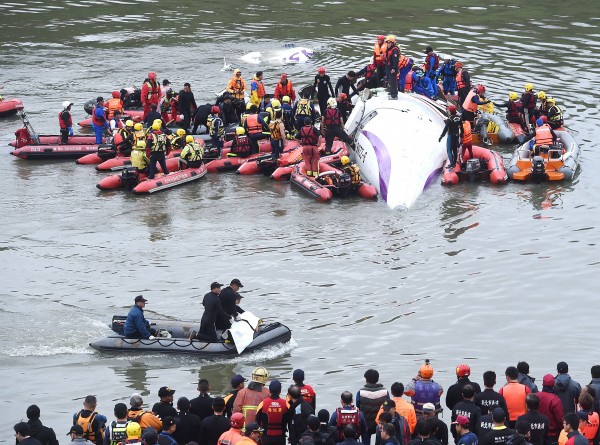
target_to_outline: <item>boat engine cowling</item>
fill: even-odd
[[[133,168],[123,169],[121,178],[123,186],[126,190],[132,190],[138,185],[139,181],[139,173],[137,169]]]
[[[473,159],[469,159],[466,163],[465,172],[470,182],[474,182],[479,178],[479,174],[481,167],[480,158],[475,158]]]
[[[545,170],[544,159],[540,156],[534,156],[532,160],[532,180],[536,182],[540,182],[545,179]]]

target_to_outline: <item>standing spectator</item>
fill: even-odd
[[[565,413],[572,413],[576,411],[577,404],[581,391],[581,387],[579,383],[571,379],[570,375],[568,373],[568,364],[565,362],[559,362],[557,365],[557,370],[558,374],[555,378],[555,388],[554,386],[555,393],[560,399]]]
[[[518,371],[516,367],[510,365],[505,372],[507,383],[504,387],[499,390],[499,394],[503,395],[505,399],[508,411],[509,421],[509,427],[514,428],[517,420],[520,416],[526,413],[526,405],[525,401],[526,397],[531,391],[528,387],[518,382]]]
[[[288,440],[291,445],[298,445],[300,437],[307,429],[307,421],[309,416],[314,413],[312,408],[302,397],[300,387],[293,385],[288,388],[288,395],[290,399],[289,408],[286,414],[287,422],[287,427],[289,435]]]
[[[217,445],[220,436],[230,428],[230,420],[224,416],[225,408],[225,402],[223,398],[219,397],[213,399],[212,409],[213,407],[213,414],[202,420],[200,431],[200,438],[199,445]]]
[[[35,439],[36,439],[43,445],[58,445],[54,429],[44,426],[40,420],[40,408],[36,405],[32,405],[27,408],[26,414],[28,419],[27,423],[30,428],[30,436]]]
[[[177,408],[180,412],[175,417],[177,421],[177,428],[173,435],[179,444],[186,444],[193,441],[198,443],[200,439],[199,440],[200,429],[202,421],[199,416],[190,412],[190,401],[185,397],[180,397],[177,402]]]
[[[39,441],[31,436],[31,429],[28,423],[24,422],[20,422],[15,424],[13,428],[14,428],[16,440],[19,445],[41,445]]]
[[[98,445],[103,445],[103,437],[102,432],[108,419],[103,415],[96,413],[97,400],[96,397],[92,395],[88,395],[84,400],[83,405],[83,409],[73,415],[73,425],[78,425],[82,427],[83,431],[83,436],[85,439]]]
[[[382,405],[384,400],[389,399],[389,393],[379,381],[379,374],[377,370],[373,369],[369,369],[364,373],[365,385],[356,393],[356,405],[362,412],[365,418],[367,425],[367,430],[363,436],[363,443],[366,445],[370,444],[371,435],[375,433],[377,413]]]

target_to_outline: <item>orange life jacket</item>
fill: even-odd
[[[398,65],[398,69],[400,70],[407,66],[409,63],[409,58],[401,54],[399,58]]]
[[[84,437],[88,440],[95,443],[98,438],[96,436],[96,432],[93,431],[92,426],[95,419],[98,413],[94,411],[87,417],[83,417],[81,410],[77,416],[76,420],[76,424],[82,427],[84,433]]]
[[[254,79],[255,82],[257,86],[257,90],[256,91],[257,97],[261,99],[265,97],[266,92],[264,86],[264,85],[261,80]]]
[[[509,415],[509,420],[516,421],[518,417],[526,413],[526,405],[525,401],[527,393],[527,387],[524,385],[517,382],[510,382],[500,389],[500,393],[504,396]]]
[[[92,113],[92,123],[97,126],[104,126],[105,124],[105,120],[103,120],[97,117],[96,114],[96,110],[98,109],[98,105],[95,106]],[[102,108],[103,112],[104,114],[104,110]]]
[[[469,111],[475,113],[477,110],[478,105],[474,102],[471,99],[477,94],[475,89],[472,89],[466,97],[462,105],[462,108],[467,111]]]
[[[406,74],[405,81],[404,91],[407,92],[412,91],[413,83],[413,73],[414,72],[410,71]]]
[[[536,128],[535,145],[546,145],[551,146],[554,142],[553,137],[548,124],[545,124]]]
[[[384,65],[386,57],[387,48],[387,44],[384,42],[381,46],[377,41],[374,46],[374,63],[379,66],[380,66]]]
[[[114,116],[114,112],[117,110],[122,111],[123,109],[123,102],[118,98],[112,98],[107,101],[107,106],[109,111],[108,118],[110,119]]]
[[[280,82],[277,84],[276,89],[282,99],[283,97],[284,96],[289,96],[291,100],[293,87],[291,81],[288,80],[285,86]]]
[[[247,117],[246,121],[246,125],[248,130],[248,134],[254,134],[261,133],[262,131],[262,125],[259,121],[258,116],[258,114],[252,114]]]
[[[234,445],[238,443],[244,436],[242,434],[240,429],[234,428],[232,427],[221,435],[218,440],[218,445]]]
[[[594,443],[594,438],[595,438],[599,428],[600,419],[598,413],[594,412],[588,414],[588,422],[581,431],[581,432],[589,441],[591,445]]]
[[[237,99],[244,99],[244,92],[246,88],[244,80],[240,77],[239,79],[235,76],[230,79],[226,89]]]
[[[463,121],[462,123],[463,127],[462,142],[462,144],[471,144],[472,142],[472,132],[471,125],[470,121]]]
[[[458,73],[456,77],[457,87],[459,89],[465,88],[467,85],[463,79],[463,69],[461,69]]]

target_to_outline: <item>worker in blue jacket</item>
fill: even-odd
[[[124,334],[126,338],[136,338],[153,339],[156,333],[155,329],[151,328],[149,322],[144,318],[143,310],[148,300],[144,299],[142,295],[135,296],[134,305],[128,314],[124,327]]]

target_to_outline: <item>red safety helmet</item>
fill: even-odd
[[[377,38],[378,41],[383,41],[385,40],[385,36],[383,35],[378,35]]]
[[[113,91],[112,93],[112,97],[115,98],[120,98],[120,92],[118,91]]]
[[[155,80],[157,76],[155,72],[149,72],[147,77],[151,80]]]
[[[543,115],[539,118],[545,123],[547,123],[547,119],[548,119],[546,115]]]
[[[218,106],[214,105],[213,105],[211,109],[211,114],[218,113],[216,114],[220,113],[220,108]]]
[[[345,93],[340,93],[339,95],[339,99],[342,101],[344,101],[348,99],[348,95]]]
[[[484,85],[482,84],[478,84],[476,88],[476,90],[478,94],[482,94],[485,93],[486,89]]]
[[[465,364],[459,364],[456,369],[456,373],[457,377],[461,378],[464,377],[468,377],[470,374],[470,369],[469,365]]]
[[[325,74],[326,70],[325,71],[325,67],[319,67],[318,69],[318,73],[321,74]]]
[[[457,107],[454,105],[449,105],[447,108],[448,112],[450,112],[452,114],[456,114],[457,112]]]
[[[244,417],[242,413],[235,413],[231,416],[230,421],[230,423],[231,427],[236,428],[242,428],[244,424]]]

